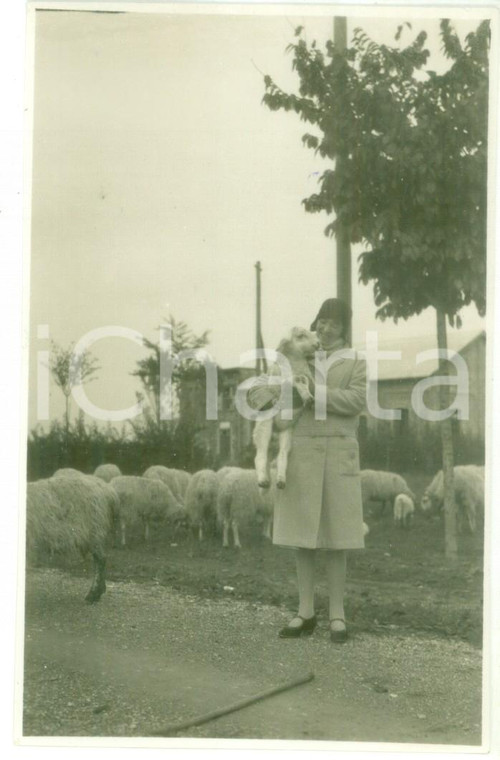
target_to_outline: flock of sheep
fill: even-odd
[[[77,550],[84,554],[91,554],[94,561],[94,577],[86,599],[90,602],[98,601],[105,590],[106,547],[112,536],[124,547],[132,527],[141,524],[145,541],[149,541],[152,524],[168,521],[176,528],[181,524],[192,526],[197,530],[200,542],[206,530],[214,530],[217,523],[223,528],[223,546],[229,546],[229,534],[231,530],[235,547],[240,548],[239,528],[241,524],[251,521],[260,523],[265,536],[271,538],[274,485],[265,490],[258,488],[256,471],[227,466],[218,471],[202,470],[192,475],[184,471],[158,466],[149,467],[142,476],[123,476],[116,465],[106,464],[98,467],[92,476],[70,468],[59,469],[52,477],[27,483],[27,517],[26,528],[28,557],[33,557],[37,552],[64,553]]]
[[[276,472],[271,469],[271,484],[269,489],[259,488],[256,471],[234,467],[224,467],[217,472],[205,469],[192,474],[158,465],[148,468],[142,476],[124,476],[115,464],[106,464],[98,467],[92,476],[70,468],[60,469],[50,478],[27,483],[27,545],[28,557],[41,550],[51,553],[78,550],[84,554],[90,553],[94,561],[94,577],[86,599],[90,602],[97,602],[105,590],[106,547],[112,535],[122,546],[126,546],[130,530],[136,523],[141,523],[145,541],[149,541],[152,524],[168,520],[176,529],[181,523],[196,528],[200,542],[206,531],[221,526],[223,546],[227,548],[232,531],[234,547],[241,547],[239,529],[243,524],[258,523],[267,538],[271,538],[276,479]],[[382,512],[388,504],[393,511],[395,524],[409,528],[414,518],[416,499],[403,477],[389,472],[365,470],[361,472],[363,503],[378,502]],[[465,525],[474,533],[484,502],[484,468],[468,465],[454,467],[454,490],[460,529]],[[439,510],[443,505],[443,475],[439,471],[424,493],[420,504],[422,511]]]
[[[371,470],[363,470],[361,474],[362,496],[364,506],[370,502],[379,502],[381,512],[388,506],[393,508],[394,523],[403,527],[410,527],[415,513],[416,498],[404,479],[400,475],[388,472]],[[454,466],[454,499],[457,511],[458,530],[462,533],[466,524],[472,534],[476,531],[478,518],[484,513],[484,467],[473,465]],[[425,513],[432,510],[438,512],[443,509],[444,501],[443,472],[440,470],[423,493],[420,503],[421,510]]]

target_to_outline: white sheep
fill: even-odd
[[[154,478],[159,479],[168,486],[178,501],[184,503],[185,494],[186,490],[192,476],[185,471],[173,468],[168,468],[161,465],[152,465],[144,472],[143,477]]]
[[[175,498],[171,491],[161,480],[136,476],[120,476],[113,479],[110,484],[117,494],[119,499],[118,520],[119,520],[121,545],[126,546],[128,530],[132,524],[139,520],[143,523],[144,539],[147,543],[150,538],[150,522],[162,521],[166,519],[179,520],[183,518],[185,511],[182,506]]]
[[[84,554],[91,553],[94,563],[94,578],[85,600],[91,603],[97,602],[106,590],[105,576],[106,554],[106,545],[112,529],[114,515],[118,506],[116,493],[106,484],[91,476],[83,476],[69,477],[59,476],[27,484],[27,507],[26,520],[27,552],[29,557],[39,549],[66,553],[77,550]]]
[[[191,473],[184,470],[177,469],[173,469],[173,472],[175,472],[178,484],[179,492],[183,501],[185,499],[185,495],[189,484],[192,477]]]
[[[414,501],[408,493],[401,493],[396,496],[394,500],[393,515],[395,524],[404,528],[409,528],[413,521],[415,510],[415,506]]]
[[[176,474],[176,471],[161,465],[152,465],[143,473],[143,477],[148,478],[157,479],[163,482],[170,490],[178,502],[182,500],[181,492],[179,486],[179,481]]]
[[[235,472],[241,471],[242,468],[234,466],[225,466],[221,468],[216,472],[217,480],[218,478],[219,488],[223,479],[229,474]]]
[[[312,400],[312,395],[309,388],[308,379],[311,375],[307,359],[312,357],[319,344],[315,334],[303,328],[295,327],[291,330],[289,338],[282,340],[277,350],[281,354],[287,359],[290,364],[293,376],[294,408],[297,401],[300,407],[294,411],[294,420],[286,421],[274,417],[267,420],[257,420],[253,432],[253,441],[256,448],[255,464],[258,480],[258,485],[263,488],[269,488],[270,482],[269,461],[268,456],[273,426],[279,431],[279,450],[277,458],[277,472],[276,487],[282,489],[286,484],[286,473],[288,458],[292,444],[292,428],[304,406]],[[254,386],[254,398],[258,399],[259,391],[265,388],[266,377],[263,382],[259,379]],[[274,377],[282,373],[276,364],[271,370],[270,375]],[[281,384],[289,381],[285,378],[281,378]],[[252,389],[249,393],[249,398],[252,399]]]
[[[119,477],[122,473],[117,465],[110,463],[105,463],[107,464],[102,464],[97,467],[94,472],[94,476],[99,478],[103,480],[108,483],[115,477]]]
[[[64,477],[74,477],[83,476],[86,474],[74,468],[60,468],[54,472],[52,477],[57,477],[55,478]]]
[[[263,490],[259,487],[256,471],[237,468],[232,468],[220,479],[217,501],[217,514],[219,522],[223,529],[223,547],[229,547],[229,530],[232,529],[235,548],[241,548],[239,529],[243,522],[255,521],[262,522],[264,536],[271,539],[271,529],[273,514],[273,488]],[[274,481],[272,469],[270,478]]]
[[[201,542],[203,539],[203,534],[206,529],[214,526],[216,519],[216,502],[219,483],[216,473],[211,470],[206,469],[196,472],[191,478],[186,491],[185,498],[185,506],[189,521],[194,526],[198,528],[198,537]]]
[[[375,470],[361,470],[361,481],[362,499],[364,506],[370,501],[381,503],[381,513],[385,508],[386,504],[392,505],[394,500],[398,494],[405,493],[415,501],[415,497],[403,477],[397,474],[390,472]]]
[[[463,525],[466,519],[472,534],[476,531],[477,513],[481,513],[484,507],[484,469],[474,465],[460,465],[454,467],[453,474],[454,499],[457,509],[458,527],[459,531],[463,531]],[[440,470],[424,492],[421,501],[421,507],[424,512],[434,509],[442,509],[444,501],[443,470]]]

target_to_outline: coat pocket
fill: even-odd
[[[342,448],[339,452],[339,474],[344,475],[356,476],[360,474],[359,451],[358,446],[356,445],[348,448]]]

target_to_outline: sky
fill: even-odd
[[[129,328],[154,341],[168,314],[187,323],[195,333],[210,330],[209,350],[220,366],[238,366],[241,353],[255,347],[255,261],[262,263],[262,321],[265,346],[273,349],[293,325],[309,326],[323,300],[335,294],[335,242],[323,235],[329,218],[305,213],[300,201],[314,192],[325,163],[302,145],[301,136],[308,129],[295,114],[269,111],[261,102],[264,92],[263,73],[269,74],[284,90],[296,91],[297,79],[285,50],[297,25],[305,26],[307,39],[323,43],[333,33],[331,16],[263,15],[254,9],[251,15],[135,13],[117,15],[59,11],[37,11],[35,29],[30,304],[29,428],[36,423],[37,352],[50,350],[49,338],[65,347],[91,330],[112,324]],[[139,386],[131,374],[144,349],[123,338],[106,338],[92,347],[102,369],[87,390],[91,401],[110,410],[132,405]],[[377,329],[383,339],[435,333],[435,315],[431,310],[403,324],[377,322],[371,288],[357,284],[355,247],[353,251],[353,341],[362,344],[366,330]],[[392,44],[397,25],[411,16],[384,18],[348,18],[348,36],[359,25],[375,40]],[[430,67],[439,70],[447,65],[439,50],[438,19],[413,19],[413,32],[405,31],[405,45],[423,28],[429,33]],[[49,417],[60,417],[63,410],[61,391],[51,385]],[[472,307],[462,313],[465,331],[485,328]],[[461,36],[477,26],[478,18],[455,22]],[[36,337],[39,324],[48,326],[43,338]]]

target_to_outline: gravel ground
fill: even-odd
[[[215,600],[182,594],[155,583],[108,583],[108,590],[98,605],[88,606],[83,601],[88,581],[51,569],[29,571],[26,590],[24,721],[24,736],[147,737],[165,726],[224,706],[313,670],[315,677],[311,682],[206,724],[166,735],[188,737],[403,742],[478,746],[481,741],[481,652],[465,642],[408,633],[388,636],[355,633],[345,645],[335,646],[329,641],[326,618],[309,639],[281,641],[276,632],[290,615],[286,609],[231,598]]]

